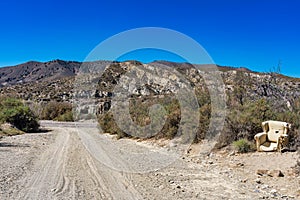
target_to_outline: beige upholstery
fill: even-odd
[[[254,138],[256,141],[257,150],[260,151],[281,151],[288,146],[288,132],[291,127],[289,123],[277,121],[267,121],[262,123],[262,127],[264,132],[256,134]]]

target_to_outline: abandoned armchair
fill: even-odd
[[[255,135],[254,138],[256,142],[257,151],[278,151],[282,152],[282,151],[287,149],[288,143],[288,133],[291,128],[291,124],[285,122],[275,121],[266,121],[262,123],[263,132]]]

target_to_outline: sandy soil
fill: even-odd
[[[178,156],[167,148],[157,146],[145,141],[141,142],[129,139],[116,140],[112,136],[105,134],[99,134],[95,128],[88,127],[80,128],[60,126],[62,127],[51,127],[52,131],[45,133],[27,134],[3,138],[0,142],[0,199],[107,199],[264,199],[268,198],[279,199],[300,199],[300,179],[293,174],[291,168],[299,157],[296,153],[290,152],[282,154],[276,153],[266,153],[234,154],[229,151],[222,151],[205,156],[199,156],[197,152],[202,145],[193,145],[188,154]],[[280,169],[285,177],[260,176],[255,173],[257,169]]]

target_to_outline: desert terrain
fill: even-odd
[[[107,134],[99,134],[97,128],[90,126],[76,127],[69,123],[44,123],[44,128],[48,130],[43,133],[33,133],[3,138],[0,143],[0,157],[1,161],[0,176],[0,199],[300,199],[300,177],[295,176],[293,169],[299,156],[296,152],[288,152],[281,154],[276,152],[266,153],[257,152],[244,154],[239,154],[227,148],[207,155],[200,154],[201,144],[192,145],[187,152],[174,158],[172,153],[167,154],[169,148],[152,141],[140,141],[128,139],[119,139]],[[170,165],[164,166],[153,162],[161,159],[165,162],[171,160]],[[260,175],[256,172],[267,170],[269,171]],[[283,176],[277,174],[275,170],[280,170]],[[153,156],[148,152],[154,152]]]

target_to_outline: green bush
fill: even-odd
[[[246,153],[254,150],[255,148],[254,144],[250,142],[246,139],[239,139],[241,140],[234,141],[233,144],[234,148],[240,153]]]
[[[49,120],[66,121],[74,121],[72,111],[72,104],[70,103],[64,102],[60,102],[52,101],[45,105],[45,106],[42,111],[40,118],[44,120]]]
[[[127,134],[121,130],[120,129],[115,122],[113,118],[113,114],[110,112],[106,112],[105,114],[99,115],[98,122],[99,120],[99,124],[102,129],[104,133],[116,134],[118,138],[122,138],[127,136]]]
[[[5,122],[9,123],[13,125],[17,128],[25,132],[33,132],[38,130],[39,126],[38,119],[30,109],[29,107],[24,105],[21,101],[13,98],[2,98],[0,102],[0,122],[4,123]]]
[[[71,122],[74,121],[73,116],[73,115],[72,111],[66,111],[64,114],[60,115],[59,116],[55,118],[55,120],[60,121],[67,121]]]

